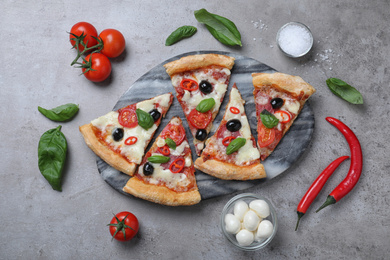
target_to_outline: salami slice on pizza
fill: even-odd
[[[84,125],[79,128],[88,147],[97,155],[107,163],[116,169],[131,176],[135,173],[136,168],[141,162],[146,148],[154,134],[171,105],[173,100],[173,93],[168,93],[124,107],[116,111],[112,111],[103,116],[93,120],[88,124]]]
[[[293,123],[298,116],[308,98],[316,91],[311,85],[307,83],[299,76],[293,76],[281,73],[255,73],[251,75],[254,88],[253,94],[256,106],[258,140],[258,144],[261,156],[261,160],[265,160],[274,150]]]
[[[178,117],[173,117],[157,138],[150,149],[146,154],[134,177],[130,178],[123,190],[128,193],[140,198],[157,203],[170,206],[191,205],[198,203],[201,199],[196,182],[195,175],[195,170],[192,159],[191,151],[181,119]]]
[[[190,55],[163,65],[171,78],[172,83],[176,91],[177,98],[183,110],[193,137],[196,153],[198,156],[204,147],[204,143],[212,127],[212,124],[219,110],[228,86],[232,67],[233,67],[235,58],[217,54],[202,54],[198,55]],[[209,106],[213,106],[209,110],[205,110],[199,107],[205,104]]]
[[[267,177],[263,166],[260,162],[260,155],[255,139],[251,133],[250,126],[245,111],[244,105],[245,101],[242,98],[240,93],[234,84],[230,93],[230,98],[223,118],[220,125],[212,137],[206,141],[206,146],[201,155],[195,162],[195,167],[200,170],[208,174],[221,179],[230,180],[253,180]]]

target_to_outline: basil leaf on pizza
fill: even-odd
[[[184,26],[180,27],[171,33],[166,40],[165,45],[168,46],[172,45],[181,40],[185,38],[191,37],[193,35],[197,32],[197,28],[193,26]]]
[[[139,125],[146,130],[147,130],[150,128],[154,125],[154,120],[152,116],[148,113],[140,109],[136,109],[136,111],[138,122]]]
[[[246,139],[244,138],[237,138],[233,140],[232,140],[229,145],[228,145],[226,150],[226,154],[229,155],[237,151],[246,144]]]
[[[208,98],[203,100],[197,105],[196,110],[202,113],[204,113],[210,110],[214,107],[215,103],[215,102],[214,98]]]
[[[49,119],[53,121],[61,122],[69,120],[75,116],[79,109],[78,105],[71,103],[67,103],[69,104],[62,105],[52,109],[46,109],[39,106],[38,107],[38,111],[42,114]]]
[[[175,150],[176,148],[176,144],[174,140],[168,137],[168,138],[165,139],[166,144],[172,149]]]
[[[260,114],[261,121],[265,127],[269,128],[270,129],[278,125],[279,121],[273,114],[268,111],[264,109]]]
[[[214,14],[210,13],[205,9],[201,9],[194,12],[195,18],[201,23],[205,24],[210,33],[219,41],[223,44],[233,46],[237,45],[242,46],[241,39],[241,35],[234,23],[228,19],[224,17]]]
[[[152,155],[154,156],[150,156],[147,160],[152,163],[167,163],[170,159],[169,157],[160,155]]]
[[[363,104],[363,98],[360,92],[355,88],[351,86],[345,82],[339,79],[335,78],[330,78],[326,80],[326,82],[328,87],[331,91],[333,93],[337,96],[345,100],[350,103],[355,104]]]

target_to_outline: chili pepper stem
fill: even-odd
[[[304,215],[304,213],[297,211],[298,217],[298,219],[296,225],[295,231],[297,231],[299,224],[300,220]]]
[[[328,206],[336,203],[336,201],[334,197],[329,195],[324,203],[316,212],[316,213],[323,209],[324,208]]]

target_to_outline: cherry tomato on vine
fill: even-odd
[[[80,37],[79,41],[83,41],[85,45],[89,48],[97,44],[97,40],[92,37],[97,37],[97,31],[95,27],[91,24],[87,22],[79,22],[72,26],[70,33],[70,42],[76,49],[76,42],[78,37]],[[83,45],[79,43],[78,46],[80,51],[84,51],[84,47]]]
[[[103,42],[103,48],[100,52],[110,58],[114,58],[119,56],[124,51],[125,47],[125,39],[121,32],[117,30],[113,29],[104,29],[99,35],[99,36]]]
[[[115,239],[119,241],[127,241],[132,239],[137,233],[139,228],[139,224],[138,220],[135,215],[129,212],[125,211],[119,213],[115,215],[114,216],[111,221],[108,225],[109,226],[109,230],[112,236],[112,239]]]
[[[86,62],[84,60],[83,62],[82,71],[85,77],[89,80],[95,82],[100,82],[108,78],[108,77],[111,73],[111,63],[108,58],[104,55],[100,53],[91,53],[85,58]]]

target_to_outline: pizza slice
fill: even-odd
[[[183,110],[193,137],[196,153],[198,156],[204,147],[204,143],[212,127],[212,124],[219,110],[228,86],[231,72],[230,71],[234,64],[234,58],[228,56],[216,54],[202,54],[187,56],[182,58],[168,63],[164,65],[166,71],[171,78],[172,83],[176,91],[177,98]],[[202,102],[203,106],[206,101],[207,109],[202,109],[199,107]]]
[[[234,84],[230,93],[230,99],[223,118],[220,125],[212,137],[206,141],[206,146],[201,155],[195,162],[195,167],[200,170],[208,174],[221,179],[232,180],[249,180],[265,178],[266,174],[263,166],[260,162],[260,155],[255,139],[251,133],[250,126],[245,111],[244,105],[245,101],[242,98],[235,84]]]
[[[255,100],[256,108],[258,139],[258,144],[261,156],[261,160],[265,160],[274,150],[282,138],[290,128],[302,109],[306,101],[316,90],[299,76],[293,76],[281,73],[255,73],[251,75],[254,88],[253,94]]]
[[[197,186],[195,176],[195,170],[192,159],[190,146],[186,137],[185,130],[179,117],[173,117],[157,138],[150,149],[146,154],[137,172],[127,183],[123,191],[137,197],[160,204],[172,206],[187,205],[192,205],[198,203],[201,199]]]
[[[133,175],[137,166],[141,163],[146,147],[149,143],[161,122],[162,117],[164,117],[171,105],[173,100],[172,92],[162,95],[127,106],[116,111],[112,111],[103,116],[93,120],[88,124],[84,125],[79,128],[88,147],[97,155],[107,163],[116,169],[129,175]]]

